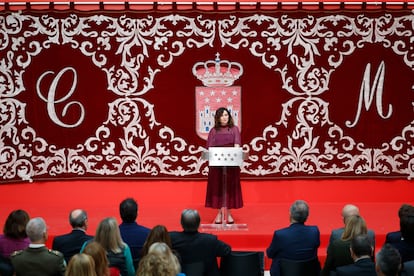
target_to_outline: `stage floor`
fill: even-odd
[[[397,230],[399,226],[397,212],[402,203],[414,204],[414,183],[407,180],[378,180],[374,179],[364,180],[347,180],[339,179],[320,180],[310,179],[306,180],[242,181],[244,208],[232,211],[236,223],[247,224],[247,229],[237,230],[209,230],[230,244],[234,250],[257,250],[264,251],[269,244],[274,230],[288,226],[289,222],[288,210],[291,203],[297,199],[306,200],[310,206],[310,214],[307,224],[319,226],[321,234],[321,246],[319,250],[320,260],[324,261],[330,230],[343,226],[340,214],[344,204],[351,203],[358,205],[362,215],[366,220],[369,228],[375,230],[377,250],[382,246],[387,232]],[[216,214],[216,210],[204,208],[204,201],[206,185],[205,181],[77,181],[40,182],[0,185],[0,220],[3,224],[9,212],[18,208],[27,210],[31,217],[40,216],[46,220],[51,238],[70,231],[67,215],[72,208],[83,208],[87,210],[89,218],[89,233],[93,235],[100,220],[109,216],[115,217],[120,221],[118,208],[120,201],[127,197],[134,197],[139,202],[139,212],[138,223],[151,227],[161,223],[171,230],[180,230],[180,213],[185,208],[194,208],[199,210],[204,225],[212,223]],[[269,265],[268,259],[265,266]]]

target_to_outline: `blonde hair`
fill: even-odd
[[[66,269],[65,276],[97,276],[95,269],[95,265],[94,261],[92,257],[86,254],[82,253],[79,253],[72,256]]]
[[[172,268],[174,269],[175,273],[176,274],[180,273],[181,269],[178,259],[171,249],[166,243],[162,242],[154,242],[149,248],[148,253],[152,253],[158,255],[168,263],[169,263]]]
[[[125,248],[125,244],[121,237],[120,232],[117,221],[114,217],[109,217],[103,219],[99,224],[96,231],[95,240],[96,241],[101,244],[103,248],[107,251],[111,251],[115,253],[120,253]]]
[[[97,242],[96,241],[92,241],[87,244],[84,249],[83,253],[90,255],[93,259],[95,263],[95,270],[97,275],[100,276],[108,276],[110,275],[109,266],[109,262],[106,253],[105,249]]]
[[[155,253],[148,253],[147,255],[143,257],[139,263],[139,265],[138,269],[136,273],[136,276],[175,276],[178,274],[177,273],[170,263],[169,263],[163,258],[159,255]]]
[[[360,216],[359,215],[355,215],[347,218],[346,221],[345,228],[343,233],[341,239],[346,241],[349,240],[353,239],[355,236],[363,234],[367,234],[367,228],[365,220]]]

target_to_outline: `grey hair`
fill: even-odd
[[[304,223],[307,219],[309,215],[309,207],[307,203],[303,200],[297,200],[291,205],[290,210],[290,214],[291,218],[297,222],[302,223]]]
[[[44,237],[45,232],[46,234],[47,228],[46,224],[43,218],[39,217],[35,217],[35,218],[30,219],[26,226],[26,232],[31,242],[34,242],[41,241]]]

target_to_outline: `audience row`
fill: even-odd
[[[201,218],[197,210],[185,209],[181,215],[181,224],[184,231],[168,231],[164,225],[158,225],[150,229],[137,223],[138,203],[132,198],[127,198],[120,203],[119,210],[122,222],[119,226],[115,217],[108,217],[101,220],[94,236],[87,234],[88,218],[86,211],[81,209],[72,210],[69,215],[69,221],[72,229],[70,233],[54,237],[51,249],[47,248],[48,231],[45,220],[40,217],[30,218],[25,210],[16,210],[10,213],[4,225],[4,234],[0,236],[0,275],[7,276],[11,275],[22,276],[38,275],[95,276],[152,276],[159,275],[168,276],[185,275],[190,276],[189,267],[198,264],[203,271],[202,276],[220,276],[217,258],[228,256],[232,251],[230,245],[218,239],[216,235],[199,232]],[[386,276],[413,275],[414,259],[414,207],[404,203],[399,210],[400,230],[387,234],[385,244],[375,256],[375,232],[369,229],[357,206],[349,204],[343,207],[342,214],[344,224],[342,228],[333,230],[330,237],[325,263],[317,268],[312,276],[382,275]],[[284,259],[299,262],[310,260],[318,260],[318,249],[320,245],[320,233],[318,227],[305,224],[309,215],[309,206],[304,200],[297,200],[290,206],[289,213],[290,223],[288,227],[274,231],[271,243],[266,250],[267,257],[273,260],[270,269],[270,276],[284,276],[280,270]]]

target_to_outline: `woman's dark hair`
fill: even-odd
[[[28,214],[26,211],[18,209],[11,212],[7,218],[4,227],[3,231],[5,236],[17,239],[24,238],[28,237],[27,236],[26,231],[26,225],[29,221],[30,219]]]
[[[220,128],[221,126],[220,119],[224,112],[227,112],[229,116],[228,127],[232,127],[234,126],[234,122],[230,112],[227,108],[223,107],[221,107],[216,110],[214,118],[215,120],[215,124],[214,128]]]
[[[167,244],[171,249],[172,247],[171,239],[167,228],[163,225],[155,225],[157,226],[153,227],[148,235],[144,244],[141,252],[142,256],[144,256],[149,253],[148,252],[149,248],[153,243],[158,242],[163,242]]]

